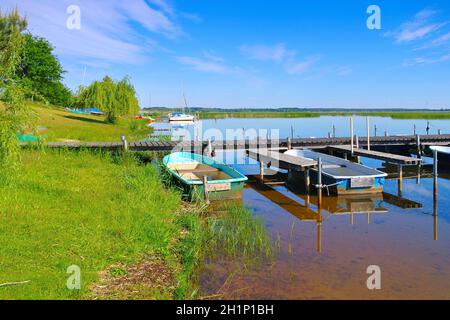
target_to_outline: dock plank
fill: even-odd
[[[383,152],[371,150],[362,149],[358,148],[353,148],[353,155],[360,156],[380,160],[382,160],[387,162],[408,165],[416,165],[421,163],[422,161],[421,159],[410,157],[394,154]],[[350,145],[333,145],[327,147],[331,149],[338,151],[351,152],[352,149]]]
[[[251,149],[246,152],[250,158],[267,163],[271,162],[273,166],[277,166],[284,169],[289,168],[293,166],[304,168],[313,167],[317,165],[317,162],[313,160],[302,158],[284,154],[279,152],[275,150],[263,149]]]

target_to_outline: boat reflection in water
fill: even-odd
[[[322,252],[322,225],[324,221],[324,214],[328,214],[328,217],[348,215],[350,218],[350,224],[354,226],[354,216],[364,214],[367,216],[367,224],[370,224],[372,214],[384,214],[389,211],[383,205],[385,204],[384,195],[380,193],[376,194],[355,195],[324,197],[320,206],[317,205],[318,201],[317,195],[293,192],[297,199],[295,200],[285,193],[289,192],[286,188],[284,193],[272,187],[253,179],[248,182],[248,187],[252,189],[291,214],[303,222],[315,222],[317,225],[317,251]],[[302,200],[303,204],[297,200]]]

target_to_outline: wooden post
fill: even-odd
[[[422,154],[421,150],[421,146],[420,135],[416,135],[416,146],[417,154],[418,158],[421,158]]]
[[[309,194],[310,186],[310,180],[309,173],[309,169],[305,169],[304,174],[304,186],[306,194]]]
[[[212,153],[212,143],[210,138],[209,137],[207,144],[207,156],[210,157]]]
[[[434,241],[437,241],[438,239],[438,204],[437,199],[434,199],[433,204],[433,235]]]
[[[359,149],[359,138],[356,134],[355,138],[356,142],[356,148]],[[360,157],[358,156],[356,156],[356,163],[360,163]]]
[[[318,194],[318,207],[321,208],[322,204],[322,158],[320,157],[319,156],[317,164],[318,166],[317,176]]]
[[[128,143],[125,137],[126,136],[121,136],[121,139],[123,146],[124,151],[128,151]]]
[[[369,225],[371,221],[370,220],[370,212],[367,212],[367,218],[366,216],[367,220],[367,224]]]
[[[433,150],[433,176],[434,194],[434,199],[437,200],[438,190],[438,154],[437,150]]]
[[[354,147],[354,126],[353,117],[354,116],[350,117],[350,129],[351,145],[351,154],[353,157],[354,149],[353,151]]]
[[[260,161],[260,178],[261,182],[264,182],[264,162],[262,161]]]
[[[420,185],[421,181],[421,166],[419,163],[417,166],[417,171],[416,184],[419,185]]]
[[[319,209],[318,212],[319,217],[317,223],[317,238],[316,242],[317,252],[320,253],[322,252],[322,237],[321,233],[322,229],[322,216],[321,209]]]
[[[209,195],[208,188],[207,177],[205,174],[203,177],[203,187],[204,199],[206,203],[209,203]]]
[[[367,138],[367,150],[371,151],[370,150],[370,123],[369,116],[366,117],[366,122]]]
[[[402,197],[403,178],[403,168],[401,164],[398,164],[398,176],[399,174],[398,181],[398,196],[401,197]]]
[[[288,138],[287,141],[287,146],[288,150],[291,150],[292,148],[292,142],[291,138]]]

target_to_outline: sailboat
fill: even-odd
[[[175,112],[168,115],[168,118],[170,122],[192,122],[195,120],[195,116],[184,113],[184,108],[187,108],[187,101],[184,93],[183,92],[184,103],[183,112]]]

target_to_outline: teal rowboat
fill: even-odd
[[[171,174],[182,187],[191,200],[203,195],[204,189],[203,180],[206,175],[207,187],[210,199],[218,199],[233,198],[243,189],[245,181],[249,179],[240,172],[229,166],[213,159],[209,157],[198,154],[186,152],[176,152],[163,157],[163,164]]]

